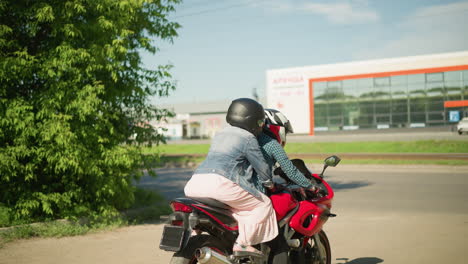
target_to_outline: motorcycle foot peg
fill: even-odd
[[[287,240],[288,247],[289,246],[293,248],[297,248],[300,247],[301,243],[299,239],[291,239]]]
[[[329,215],[328,213],[328,217],[336,217],[338,215],[334,214],[330,213]]]

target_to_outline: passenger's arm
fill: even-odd
[[[271,140],[273,141],[268,142],[265,149],[278,163],[285,174],[290,179],[295,183],[305,188],[311,188],[314,186],[293,164],[288,157],[286,153],[279,143],[275,140]]]
[[[260,149],[257,139],[252,135],[246,143],[245,153],[248,160],[257,173],[259,178],[260,182],[265,185],[272,183],[272,177],[271,168],[266,161]]]

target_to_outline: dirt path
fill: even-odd
[[[4,248],[0,249],[0,264],[79,264],[102,263],[143,264],[168,263],[172,254],[161,250],[158,248],[163,225],[150,224],[152,225],[143,225],[121,228],[111,231],[102,232],[81,236],[58,238],[35,239],[15,241],[16,242],[6,244]]]

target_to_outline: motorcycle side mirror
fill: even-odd
[[[324,164],[327,166],[335,167],[341,160],[338,156],[334,155],[329,157],[324,160]]]
[[[327,157],[324,161],[324,167],[320,175],[318,175],[322,178],[323,178],[323,174],[325,170],[328,166],[335,167],[341,160],[338,156],[334,155],[333,156]]]

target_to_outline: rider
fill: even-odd
[[[289,179],[290,179],[295,183],[303,188],[315,191],[315,187],[310,180],[307,179],[293,164],[289,159],[286,153],[283,149],[286,143],[286,135],[293,132],[291,124],[284,114],[277,110],[273,109],[265,109],[265,125],[262,132],[257,138],[263,155],[271,169],[277,162],[281,168]],[[257,188],[265,193],[264,185],[257,184]],[[271,184],[269,187],[273,187]]]
[[[252,181],[253,169],[256,173],[256,181],[262,184],[271,185],[271,168],[265,160],[260,149],[256,136],[261,133],[265,119],[264,110],[261,104],[254,100],[246,98],[240,98],[232,101],[227,113],[226,120],[231,126],[226,127],[215,135],[212,141],[209,152],[206,158],[195,171],[185,187],[184,191],[187,197],[209,197],[225,203],[233,208],[233,216],[238,221],[239,234],[234,245],[233,250],[235,256],[263,256],[262,252],[251,246],[261,243],[270,241],[278,235],[278,228],[274,211],[270,199],[256,188]]]
[[[277,110],[271,109],[265,109],[265,117],[266,115],[265,125],[261,134],[257,137],[262,152],[269,166],[273,167],[277,162],[288,178],[298,185],[308,190],[315,191],[315,187],[292,163],[287,156],[283,148],[286,143],[286,137],[287,133],[294,133],[290,122],[282,113]],[[270,259],[269,263],[277,264],[281,263],[282,264],[289,263],[288,253],[289,249],[283,236],[279,236],[268,243],[271,249]],[[265,193],[264,185],[257,183],[256,187]],[[269,189],[274,190],[275,188],[273,184],[270,184]],[[304,189],[299,188],[303,195],[305,194]]]

